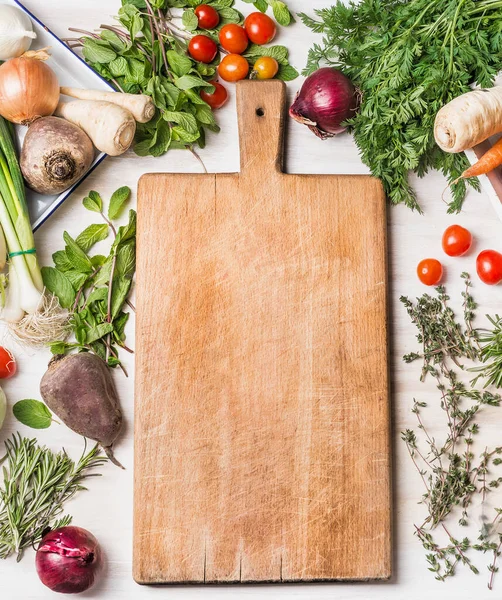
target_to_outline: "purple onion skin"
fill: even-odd
[[[301,124],[306,124],[320,139],[327,139],[346,130],[346,126],[341,124],[354,116],[358,109],[360,102],[360,93],[346,76],[336,69],[329,67],[324,67],[315,72],[306,79],[289,112],[290,116]]]
[[[78,527],[68,526],[51,531],[44,536],[38,548],[36,555],[36,569],[42,583],[53,591],[68,594],[74,594],[86,591],[93,585],[102,565],[102,552],[96,539],[90,532]]]

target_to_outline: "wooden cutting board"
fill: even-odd
[[[144,176],[139,185],[135,460],[134,577],[141,584],[387,579],[391,572],[389,413],[386,296],[386,216],[384,195],[380,183],[370,177],[285,175],[281,169],[286,90],[281,82],[246,82],[237,85],[242,171],[231,175],[155,174]]]

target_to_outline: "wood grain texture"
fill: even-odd
[[[368,177],[286,175],[281,172],[282,140],[285,93],[281,82],[242,82],[237,86],[242,170],[238,175],[148,175],[140,181],[138,204],[137,360],[136,369],[134,575],[139,583],[293,581],[386,579],[391,573],[389,398],[388,394],[386,236],[385,198],[380,183]]]

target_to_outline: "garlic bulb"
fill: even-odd
[[[19,9],[11,5],[0,4],[0,60],[5,61],[9,59],[19,57],[30,48],[33,39],[37,37],[33,30],[32,23],[29,17]]]

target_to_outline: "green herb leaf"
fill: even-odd
[[[22,424],[35,429],[45,429],[51,426],[52,420],[52,414],[43,402],[31,399],[27,399],[16,402],[13,407],[13,413],[17,420],[22,423]]]
[[[215,87],[209,83],[200,78],[193,75],[185,75],[175,80],[175,85],[181,90],[187,90],[195,88],[201,88],[205,89],[209,93],[214,93]]]
[[[68,309],[72,307],[76,297],[75,290],[65,274],[52,267],[45,267],[41,268],[44,285],[47,289],[58,298],[62,308],[66,308]]]
[[[276,59],[280,65],[289,65],[288,61],[289,51],[285,46],[280,45],[265,47],[267,46],[260,46],[255,44],[251,44],[248,48],[244,54],[245,58],[252,59],[257,59],[263,56],[269,56]]]
[[[91,38],[85,38],[82,52],[86,60],[92,63],[104,64],[112,62],[117,56],[115,52],[104,42],[100,42]]]
[[[299,75],[298,71],[290,65],[280,65],[278,73],[276,77],[283,81],[291,81],[296,79]]]
[[[111,198],[110,203],[108,214],[108,217],[112,220],[116,219],[119,215],[125,203],[129,200],[131,194],[131,190],[128,186],[123,186],[114,192]]]
[[[109,233],[109,226],[106,224],[94,224],[87,227],[75,240],[78,245],[86,254],[92,247],[95,244],[106,239]],[[111,204],[110,209],[111,211]]]
[[[67,245],[65,250],[69,260],[76,270],[85,273],[90,273],[93,269],[92,264],[88,256],[65,230],[63,237],[64,240]]]
[[[63,272],[70,270],[73,267],[67,256],[65,250],[55,252],[52,256],[53,261],[57,269]]]
[[[278,23],[282,26],[289,26],[292,20],[292,16],[288,8],[284,2],[276,0],[272,2],[272,8],[274,16]]]
[[[83,203],[84,207],[93,212],[101,213],[103,209],[103,202],[101,197],[96,191],[91,191],[88,196],[83,199]]]
[[[198,19],[193,9],[189,9],[184,12],[182,18],[182,23],[187,31],[195,31],[198,27]]]
[[[86,336],[86,343],[91,344],[111,333],[112,333],[114,329],[114,325],[111,323],[103,323],[89,329]]]

